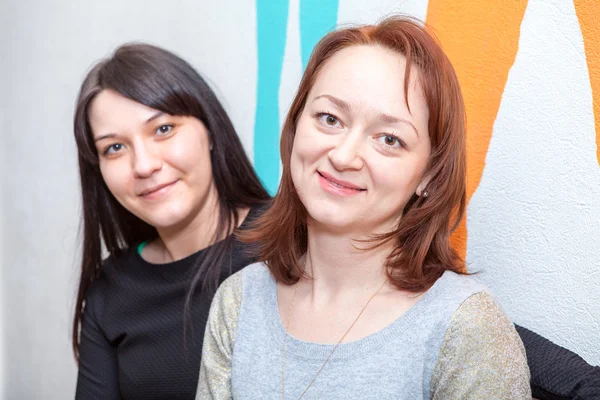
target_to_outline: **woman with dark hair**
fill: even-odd
[[[209,305],[218,283],[254,260],[248,254],[248,246],[235,239],[234,232],[254,218],[269,197],[256,176],[230,120],[213,92],[199,74],[186,62],[170,52],[150,45],[133,44],[119,47],[113,56],[97,64],[88,74],[81,87],[74,117],[74,131],[78,150],[83,206],[83,254],[73,329],[73,349],[79,365],[76,399],[192,399],[196,390],[202,343]]]
[[[392,17],[377,24],[338,30],[326,35],[315,47],[285,122],[281,136],[282,180],[272,205],[244,234],[244,240],[259,242],[261,260],[229,278],[221,285],[212,303],[205,336],[197,399],[432,399],[531,399],[527,361],[518,333],[486,289],[465,272],[465,264],[449,244],[449,237],[465,210],[465,120],[463,100],[456,75],[442,48],[425,27],[410,18]]]

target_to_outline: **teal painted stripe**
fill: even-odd
[[[254,160],[255,168],[262,182],[270,194],[274,195],[278,188],[280,168],[279,147],[280,130],[279,123],[279,91],[286,40],[288,9],[288,0],[273,1],[269,0],[257,0],[257,43],[258,61],[257,98],[254,131]],[[312,51],[319,39],[337,25],[338,0],[300,0],[300,31],[302,64],[305,69]]]
[[[301,55],[303,70],[306,68],[311,52],[320,39],[327,33],[335,28],[337,24],[337,20],[339,4],[338,0],[300,0],[300,24],[301,46]]]
[[[263,184],[271,195],[275,194],[278,187],[280,166],[279,147],[280,128],[279,123],[279,91],[286,38],[288,11],[288,0],[256,0],[257,16],[257,42],[258,60],[257,99],[254,130],[254,160],[255,168]]]

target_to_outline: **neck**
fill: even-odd
[[[164,253],[164,258],[166,262],[176,261],[189,256],[211,245],[217,241],[224,238],[215,238],[219,217],[219,207],[218,196],[215,188],[211,185],[207,195],[197,211],[192,213],[192,217],[175,226],[164,229],[157,229],[159,237]]]
[[[371,250],[364,250],[371,244],[358,242],[356,237],[324,231],[309,225],[308,230],[308,247],[306,265],[307,274],[312,277],[311,283],[313,291],[327,292],[333,295],[345,291],[366,291],[377,290],[386,279],[385,262],[391,251],[391,246],[387,244]]]

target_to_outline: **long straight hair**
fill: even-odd
[[[87,75],[80,89],[74,116],[74,133],[77,146],[82,197],[82,227],[83,235],[81,269],[72,332],[72,343],[75,359],[79,358],[80,330],[85,299],[91,284],[102,274],[103,250],[114,257],[119,257],[125,251],[142,242],[152,240],[158,236],[156,229],[132,214],[121,205],[109,191],[100,172],[98,155],[88,118],[90,104],[101,91],[110,89],[125,97],[144,105],[171,115],[196,117],[206,126],[212,147],[211,162],[214,183],[218,194],[218,220],[213,239],[214,245],[209,247],[205,258],[199,263],[191,280],[184,307],[186,316],[195,289],[201,281],[201,290],[215,290],[218,285],[222,265],[230,254],[234,238],[231,234],[239,222],[238,209],[256,206],[268,202],[269,196],[256,175],[230,120],[215,94],[201,76],[185,61],[174,54],[163,49],[148,44],[128,44],[119,47],[111,57],[96,64]]]
[[[276,280],[288,284],[296,283],[303,273],[299,260],[307,250],[307,224],[309,216],[296,191],[291,177],[290,164],[297,124],[310,92],[323,66],[340,50],[353,46],[381,46],[406,56],[406,69],[404,77],[404,97],[408,103],[408,87],[411,73],[417,72],[429,111],[428,132],[432,148],[431,155],[424,175],[432,177],[427,185],[428,197],[413,195],[405,207],[399,225],[393,231],[371,238],[372,248],[391,242],[395,247],[386,262],[387,277],[398,289],[417,292],[427,289],[447,270],[465,274],[464,261],[450,245],[449,238],[463,216],[466,203],[466,156],[465,109],[458,79],[450,62],[432,33],[418,21],[408,17],[392,16],[375,25],[367,25],[340,29],[324,35],[313,51],[283,126],[280,145],[280,151],[283,164],[281,183],[272,205],[253,225],[252,229],[242,233],[243,240],[260,244],[260,260],[265,262]]]

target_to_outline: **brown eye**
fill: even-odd
[[[383,134],[379,136],[376,139],[379,143],[384,145],[390,148],[397,149],[405,148],[404,147],[404,143],[399,138],[392,134]]]
[[[387,135],[386,135],[384,140],[386,145],[393,146],[397,141],[398,140],[394,137]]]
[[[331,114],[326,113],[322,113],[317,116],[321,123],[329,127],[341,127],[341,124],[338,118]]]
[[[164,125],[162,125],[156,129],[155,134],[159,136],[165,136],[172,132],[173,126],[174,125],[168,124]]]
[[[119,152],[123,149],[124,146],[123,145],[119,143],[115,143],[105,148],[103,152],[104,155],[110,155],[115,154]]]

